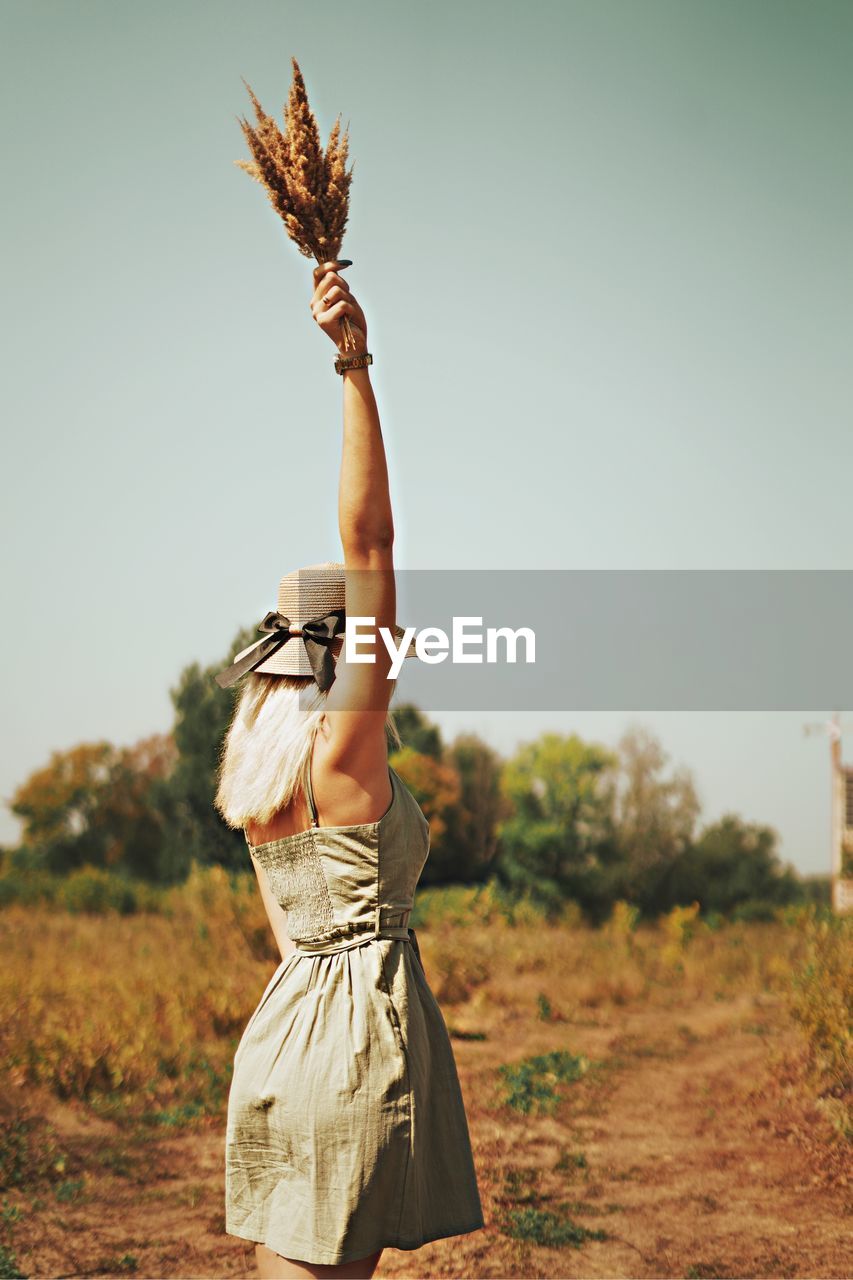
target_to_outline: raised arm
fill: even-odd
[[[335,681],[327,697],[323,755],[326,763],[359,775],[380,777],[382,790],[387,776],[385,722],[392,686],[387,677],[392,660],[378,630],[382,626],[392,633],[395,624],[396,596],[393,563],[394,530],[384,443],[369,368],[346,370],[341,376],[343,396],[343,437],[338,502],[339,528],[346,571],[346,605],[348,617],[374,618],[375,625],[360,624],[360,652],[374,654],[374,663],[347,663],[343,651],[337,661]],[[368,351],[365,315],[343,276],[330,263],[315,269],[315,287],[311,305],[315,320],[343,355],[353,354],[352,347],[344,352],[341,320],[346,314],[355,338],[357,351]]]

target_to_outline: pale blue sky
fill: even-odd
[[[348,276],[367,313],[395,503],[398,564],[404,568],[851,568],[851,340],[853,336],[853,6],[821,0],[562,0],[558,3],[324,3],[252,3],[5,0],[0,58],[4,365],[7,727],[0,770],[4,798],[55,749],[102,737],[127,743],[171,725],[169,690],[188,661],[219,661],[237,628],[264,616],[283,571],[339,555],[335,495],[340,442],[340,383],[308,308],[311,263],[297,254],[258,187],[231,163],[247,153],[235,116],[249,110],[242,74],[271,112],[281,109],[296,55],[325,136],[339,110],[350,124],[355,173],[344,253],[355,260]],[[731,808],[781,830],[783,856],[805,871],[828,866],[827,749],[799,728],[827,710],[804,714],[437,716],[447,729],[477,728],[503,751],[547,728],[614,741],[629,719],[655,727],[673,757],[694,769],[709,818]],[[0,839],[13,839],[18,825],[4,812]]]

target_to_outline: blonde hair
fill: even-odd
[[[217,790],[213,805],[230,828],[243,828],[250,819],[260,825],[268,823],[279,810],[287,808],[298,793],[305,791],[309,764],[315,736],[325,712],[326,695],[310,676],[272,675],[250,671],[243,678],[244,683],[220,751],[217,769]],[[390,711],[386,722],[393,744],[400,746],[400,738]]]

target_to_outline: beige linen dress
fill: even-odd
[[[283,1256],[319,1264],[335,1264],[364,1257],[384,1247],[412,1250],[431,1240],[471,1232],[484,1224],[463,1101],[447,1028],[422,967],[415,932],[407,926],[415,889],[429,850],[429,825],[417,801],[393,769],[389,769],[393,793],[391,805],[379,822],[319,828],[309,775],[307,797],[313,821],[309,830],[256,846],[247,843],[287,916],[287,930],[298,949],[277,967],[246,1027],[235,1053],[226,1127],[225,1229],[228,1234],[263,1244]]]

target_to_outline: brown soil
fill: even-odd
[[[767,997],[745,997],[737,1001],[668,1008],[597,1009],[574,1021],[523,1016],[515,1006],[484,1009],[478,1025],[475,1005],[444,1010],[450,1028],[487,1037],[453,1040],[470,1122],[487,1226],[468,1236],[433,1243],[415,1252],[385,1250],[378,1277],[849,1277],[853,1271],[850,1237],[850,1198],[843,1151],[820,1107],[810,1101],[796,1068],[797,1042],[782,1009]],[[253,1247],[223,1234],[223,1125],[153,1138],[92,1117],[85,1110],[27,1090],[26,1109],[47,1119],[53,1140],[65,1155],[64,1188],[54,1180],[6,1193],[5,1238],[27,1276],[229,1277],[255,1275]],[[497,1067],[500,1063],[564,1048],[602,1064],[565,1089],[565,1100],[553,1115],[521,1115],[502,1104]],[[508,1213],[526,1208],[559,1214],[607,1237],[556,1248],[512,1238],[500,1229]],[[10,1223],[9,1209],[16,1205],[22,1217]]]

